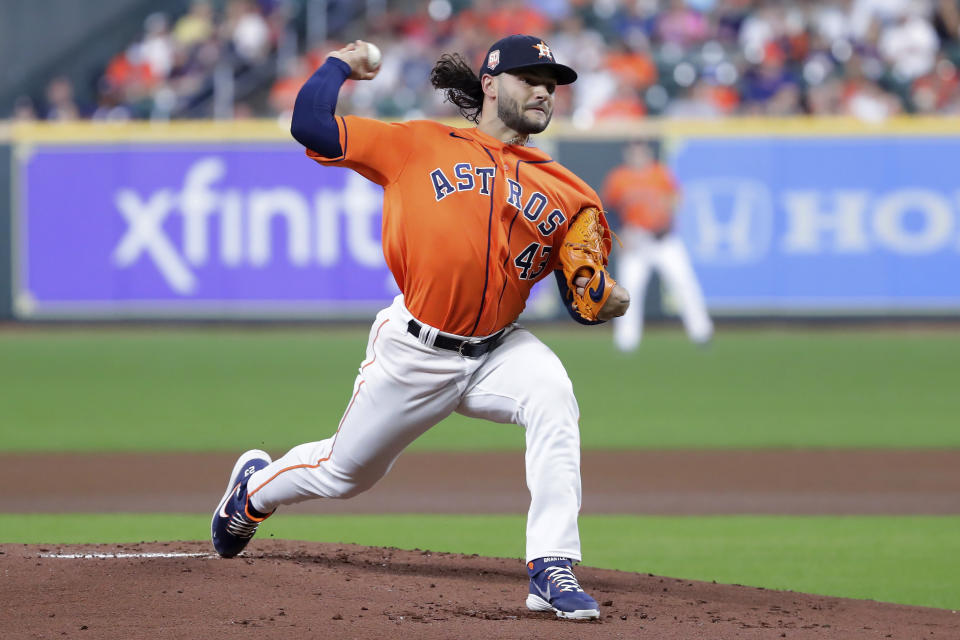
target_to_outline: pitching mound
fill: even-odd
[[[735,638],[952,639],[960,638],[960,617],[950,611],[680,580],[649,575],[579,567],[578,578],[601,604],[601,621],[573,622],[527,611],[523,605],[527,586],[525,568],[520,560],[332,544],[255,540],[246,555],[229,561],[212,556],[207,543],[190,542],[119,545],[0,545],[0,626],[4,638],[88,638],[128,640],[134,638],[339,638],[383,640],[390,637],[461,639],[515,639],[647,638],[660,640],[731,639]]]

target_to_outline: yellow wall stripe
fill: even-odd
[[[747,117],[710,120],[678,120],[650,119],[600,122],[589,128],[577,128],[570,120],[558,119],[548,131],[550,138],[621,140],[631,137],[650,136],[712,138],[746,137],[752,138],[857,137],[960,137],[960,117],[916,117],[902,116],[875,124],[847,117],[801,117],[776,119]],[[0,142],[8,141],[20,144],[110,144],[132,142],[186,143],[195,142],[291,141],[288,124],[271,120],[212,121],[211,120],[156,123],[140,121],[121,123],[70,122],[0,123]],[[453,126],[463,127],[469,124],[462,119],[445,121]]]

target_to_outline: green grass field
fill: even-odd
[[[613,350],[608,329],[547,329],[536,332],[559,354],[573,380],[580,405],[584,449],[657,448],[856,447],[960,447],[960,392],[960,334],[832,331],[736,331],[720,335],[710,350],[695,349],[677,331],[652,334],[635,356],[622,356]],[[351,392],[353,378],[364,354],[366,329],[225,330],[183,330],[17,331],[0,334],[0,449],[7,451],[71,451],[234,450],[249,444],[278,449],[328,436],[334,431]],[[522,448],[519,429],[452,416],[413,445],[419,449],[468,450]]]
[[[608,330],[546,328],[535,331],[564,361],[579,397],[584,448],[600,449],[661,448],[960,448],[960,366],[960,335],[946,332],[724,330],[709,350],[696,350],[676,331],[651,331],[639,353],[627,358],[613,351]],[[80,451],[235,451],[251,445],[276,450],[330,435],[338,422],[364,351],[366,329],[112,329],[89,330],[13,330],[0,333],[0,450],[7,452]],[[960,517],[650,517],[626,515],[582,518],[586,564],[672,576],[957,609],[960,601]],[[415,516],[288,516],[267,521],[262,535],[309,540],[337,541],[520,557],[523,517]],[[0,542],[99,542],[206,539],[208,518],[190,515],[0,515]],[[521,448],[522,436],[518,428],[453,417],[413,445],[422,450],[481,450]]]

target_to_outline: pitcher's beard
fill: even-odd
[[[518,102],[507,96],[501,94],[498,101],[498,117],[505,126],[515,131],[522,136],[526,136],[539,133],[545,130],[551,120],[552,114],[548,114],[544,122],[542,123],[532,120],[526,117]]]

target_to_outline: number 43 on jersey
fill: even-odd
[[[535,242],[532,242],[519,253],[514,260],[514,264],[520,270],[519,277],[522,280],[534,280],[538,278],[546,267],[552,247]]]

